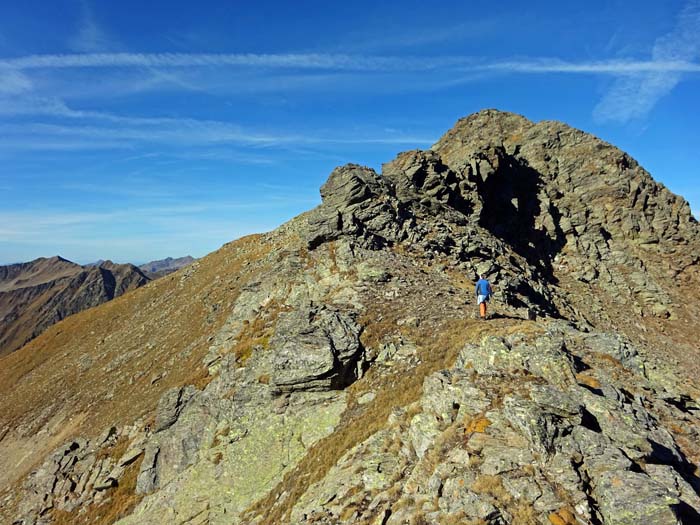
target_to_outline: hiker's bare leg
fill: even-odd
[[[480,308],[480,314],[481,318],[485,318],[486,316],[486,304],[485,302],[481,302],[479,306]]]

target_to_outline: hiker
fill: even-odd
[[[485,321],[487,314],[487,304],[491,296],[493,295],[493,291],[488,280],[486,280],[483,274],[479,274],[479,279],[476,284],[475,290],[477,298],[477,305],[479,306],[480,318]]]

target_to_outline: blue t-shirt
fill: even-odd
[[[484,279],[480,279],[476,284],[476,294],[479,295],[483,295],[487,296],[491,295],[491,289],[490,285],[488,281]]]

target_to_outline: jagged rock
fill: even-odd
[[[470,363],[478,373],[486,375],[496,373],[500,370],[512,371],[518,369],[524,369],[547,380],[560,387],[565,388],[575,383],[575,379],[569,357],[561,341],[551,338],[543,338],[537,340],[536,346],[515,342],[510,342],[503,338],[493,336],[489,336],[482,341],[481,345],[476,345],[465,348],[460,357],[463,363]]]
[[[146,494],[152,492],[157,486],[157,472],[156,468],[158,460],[158,456],[160,449],[158,445],[150,444],[146,446],[144,456],[137,479],[136,490],[137,494]]]
[[[641,523],[652,523],[660,525],[682,525],[680,518],[675,508],[679,502],[676,496],[668,489],[644,474],[626,471],[620,472],[610,472],[603,475],[597,483],[594,493],[599,503],[601,513],[606,523],[613,525],[635,525]]]
[[[321,196],[325,204],[338,209],[341,213],[350,207],[382,193],[384,184],[374,170],[356,165],[351,164],[335,169],[320,189]]]
[[[411,442],[417,456],[421,459],[427,450],[431,447],[437,435],[440,435],[440,425],[434,416],[430,414],[418,414],[412,419],[409,431]]]
[[[165,430],[175,423],[188,400],[193,394],[192,389],[178,388],[173,388],[164,394],[159,401],[155,422],[154,431],[159,432]]]
[[[356,364],[362,354],[362,347],[359,339],[361,328],[352,318],[343,313],[311,306],[280,315],[276,333],[270,344],[277,350],[272,358],[271,381],[279,391],[308,390],[319,390],[342,387],[353,380],[356,369]]]
[[[143,447],[138,446],[129,449],[119,460],[116,464],[120,467],[125,467],[129,465],[135,461],[144,451]]]

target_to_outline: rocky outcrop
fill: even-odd
[[[106,491],[118,486],[129,470],[138,469],[138,464],[143,454],[143,435],[139,432],[138,425],[120,430],[112,427],[95,439],[89,440],[80,438],[70,441],[53,452],[46,461],[27,478],[24,484],[25,496],[20,505],[21,512],[26,516],[22,523],[48,523],[52,512],[70,512],[93,505],[98,504],[105,499]]]
[[[360,338],[361,328],[354,319],[340,312],[332,312],[325,308],[303,307],[281,315],[277,325],[277,331],[270,343],[276,350],[272,358],[270,381],[280,392],[299,390],[327,390],[333,388],[339,389],[351,383],[361,372],[363,353]]]
[[[117,264],[107,261],[96,266],[82,267],[59,257],[47,259],[38,259],[32,262],[0,267],[0,355],[7,354],[19,348],[54,324],[68,316],[103,303],[145,284],[150,280],[135,266],[127,264]]]
[[[421,400],[394,412],[386,427],[346,453],[322,481],[310,486],[295,506],[291,516],[292,523],[328,523],[351,522],[399,524],[422,519],[426,522],[545,523],[599,523],[622,524],[651,523],[691,523],[700,517],[700,499],[697,495],[697,479],[687,468],[686,460],[668,432],[661,428],[645,406],[651,400],[630,398],[622,385],[603,382],[593,389],[579,378],[577,370],[585,367],[589,349],[572,343],[578,338],[588,342],[591,338],[561,323],[535,336],[517,332],[505,339],[489,335],[480,344],[468,345],[460,353],[454,366],[425,378]],[[670,483],[659,480],[660,473],[669,477]],[[568,350],[569,345],[580,347],[580,353]]]
[[[25,478],[25,492],[0,494],[5,514],[23,524],[48,522],[69,512],[76,523],[105,523],[108,515],[120,524],[459,523],[538,525],[688,524],[700,521],[700,424],[696,366],[700,292],[700,229],[683,201],[659,185],[627,155],[596,138],[558,123],[532,123],[516,115],[487,110],[462,120],[428,151],[408,151],[384,166],[381,174],[356,164],[335,169],[321,189],[322,204],[268,234],[238,241],[137,293],[132,313],[120,307],[120,323],[110,335],[86,333],[68,343],[52,338],[57,356],[77,354],[93,385],[106,380],[110,387],[98,403],[74,396],[70,402],[119,430],[98,439],[85,424]],[[50,418],[37,406],[0,423],[0,453],[37,427],[48,433]],[[488,323],[474,319],[473,284],[476,274],[485,274],[497,288]],[[30,395],[29,384],[17,381],[11,396]],[[106,323],[106,314],[86,324],[92,332]],[[141,408],[136,423],[122,398]],[[20,354],[8,369],[24,370]],[[30,374],[48,374],[40,364]]]

